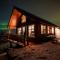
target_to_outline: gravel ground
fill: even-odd
[[[21,48],[15,48],[13,49],[13,53],[9,52],[13,55],[12,56],[14,55],[18,56],[20,60],[60,60],[60,44],[54,44],[50,42],[46,42],[48,43],[40,44],[31,44],[28,46]],[[16,58],[16,60],[17,60],[17,59]]]
[[[9,51],[11,52],[9,53],[11,57],[15,56],[17,57],[13,60],[60,60],[60,44],[54,44],[50,42],[45,42],[47,43],[39,44],[34,44],[30,43],[30,45],[22,48],[11,48]],[[12,60],[12,59],[11,58],[11,60]]]

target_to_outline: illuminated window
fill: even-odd
[[[41,34],[45,34],[46,32],[46,25],[41,25]]]
[[[18,28],[18,35],[21,35],[21,30],[22,32],[21,28]]]
[[[18,28],[18,35],[24,35],[25,31],[25,27],[20,27],[22,28]]]
[[[49,35],[50,31],[49,26],[47,27],[48,33]]]
[[[15,29],[16,28],[16,24],[18,19],[21,15],[21,14],[18,10],[14,9],[9,23],[9,28],[11,29]]]
[[[26,21],[26,16],[24,15],[22,15],[21,19],[22,19],[21,23],[25,23]]]
[[[34,25],[30,25],[28,28],[28,36],[31,37],[35,37],[34,34],[35,34],[34,31]]]
[[[46,27],[48,28],[48,34],[54,34],[54,27],[50,26]]]
[[[54,27],[52,27],[52,34],[54,34]]]
[[[55,32],[56,38],[60,39],[60,28],[59,27],[55,27]]]
[[[25,31],[25,27],[22,27],[22,32],[24,36]]]

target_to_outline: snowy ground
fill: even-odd
[[[28,46],[21,48],[14,48],[11,56],[15,55],[18,56],[19,59],[22,60],[60,60],[60,44],[53,44],[50,42],[46,42],[48,43],[40,44],[31,44]],[[11,53],[11,52],[10,51],[10,53]],[[17,59],[16,58],[16,60],[17,60]]]
[[[53,44],[50,42],[46,42],[48,43],[40,44],[30,44],[30,45],[23,48],[21,48],[15,49],[17,48],[13,49],[12,57],[14,55],[17,55],[18,56],[20,60],[60,60],[60,45],[58,44]]]

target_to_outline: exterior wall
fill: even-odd
[[[25,28],[24,36],[25,38],[30,36],[28,36],[29,34],[27,33],[29,33],[28,29],[30,25],[33,25],[34,23],[34,33],[36,38],[38,36],[42,34],[48,35],[53,33],[50,32],[50,29],[52,32],[51,28],[53,27],[54,29],[54,33],[52,34],[56,34],[55,29],[55,25],[52,24],[37,17],[25,12],[26,11],[20,11],[21,15],[17,20],[16,27],[16,32],[18,36],[18,29],[21,28],[22,30],[20,31],[23,31],[22,27],[24,26]],[[48,30],[48,25],[50,27],[49,29],[49,33]],[[43,34],[42,31],[41,30],[43,30]],[[41,27],[42,24],[42,29]],[[30,38],[32,38],[31,36]],[[23,17],[22,18],[22,16],[23,16]],[[23,33],[22,32],[22,34],[23,34]],[[24,39],[23,38],[23,40],[24,40]]]
[[[41,33],[41,24],[39,22],[38,27],[38,37]]]
[[[35,36],[36,38],[39,34],[37,33],[39,33],[38,28],[38,24],[36,22],[35,27]]]

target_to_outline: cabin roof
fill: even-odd
[[[27,15],[28,17],[28,15],[32,17],[32,16],[36,19],[40,20],[46,23],[53,25],[57,27],[60,27],[58,26],[57,25],[50,22],[37,16],[35,16],[35,15],[24,10],[15,6],[14,6],[12,10],[12,13],[14,9],[18,10],[18,11],[23,13]]]

